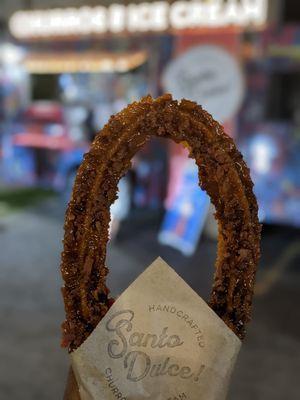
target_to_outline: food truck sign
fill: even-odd
[[[112,4],[108,7],[99,5],[94,7],[85,6],[78,8],[61,8],[27,11],[19,11],[13,14],[9,22],[10,30],[13,36],[19,39],[29,39],[53,37],[60,37],[90,35],[96,35],[108,33],[125,33],[158,32],[172,30],[206,28],[210,27],[215,28],[234,26],[242,27],[249,26],[261,26],[267,21],[268,0],[192,0],[190,1],[176,1],[172,2],[164,1],[145,2],[137,4]]]

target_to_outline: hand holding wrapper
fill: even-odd
[[[63,400],[81,400],[80,397],[79,390],[78,392],[78,387],[74,373],[72,369],[72,367],[70,367],[68,375],[66,387]]]

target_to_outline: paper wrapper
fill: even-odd
[[[242,342],[193,290],[160,257],[144,271],[117,300],[87,340],[75,351],[71,354],[72,365],[82,400],[116,399],[129,400],[153,399],[158,400],[221,400],[226,398],[230,377]]]

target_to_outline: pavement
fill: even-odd
[[[7,216],[0,221],[0,361],[0,400],[50,400],[62,398],[69,362],[67,353],[60,346],[60,324],[64,317],[63,305],[60,293],[61,280],[59,270],[63,217],[62,209],[55,199],[38,207]],[[258,276],[253,319],[241,351],[231,384],[228,400],[295,400],[300,398],[300,309],[299,305],[300,282],[300,231],[279,227],[267,227],[264,231],[262,244],[263,254]],[[121,293],[159,254],[204,298],[208,297],[211,285],[216,248],[215,241],[203,238],[195,255],[190,258],[186,258],[170,248],[160,246],[157,242],[158,217],[154,216],[147,219],[136,218],[133,222],[125,223],[116,242],[109,247],[107,264],[110,268],[109,285],[115,295]]]

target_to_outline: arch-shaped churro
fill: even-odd
[[[257,214],[257,204],[253,191],[253,186],[248,169],[232,139],[225,134],[222,127],[205,111],[195,103],[184,99],[180,102],[174,101],[170,95],[165,95],[154,100],[149,96],[132,104],[116,115],[111,117],[108,123],[96,137],[89,152],[85,156],[77,175],[71,200],[66,213],[64,245],[61,268],[64,281],[63,293],[66,312],[66,320],[63,325],[64,336],[63,343],[71,351],[81,345],[106,313],[112,301],[109,297],[109,290],[106,285],[106,277],[108,270],[105,265],[110,217],[110,206],[116,198],[118,181],[130,167],[131,159],[144,144],[153,136],[169,138],[178,143],[186,142],[190,150],[190,156],[194,158],[199,168],[199,184],[209,195],[216,209],[219,231],[218,253],[216,263],[216,269],[210,301],[210,306],[242,340],[245,333],[245,324],[250,320],[255,274],[260,252],[260,227]]]

